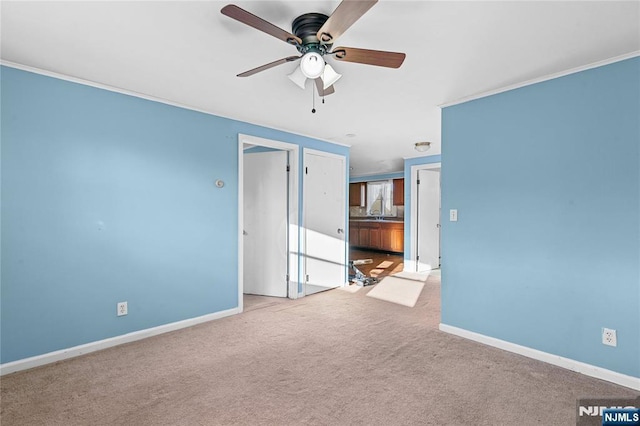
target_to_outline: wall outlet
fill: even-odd
[[[617,339],[616,330],[612,329],[604,328],[602,330],[602,344],[607,345],[615,347],[617,346]]]
[[[128,306],[126,301],[124,302],[118,302],[117,305],[117,316],[123,316],[128,314]]]

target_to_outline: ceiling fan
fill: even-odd
[[[306,13],[294,19],[292,23],[292,32],[288,32],[261,18],[235,5],[230,4],[221,9],[221,13],[227,16],[279,39],[296,47],[300,55],[283,58],[236,75],[240,77],[247,77],[279,65],[300,60],[300,65],[288,77],[304,90],[307,79],[314,79],[319,96],[325,96],[335,92],[333,85],[341,76],[324,60],[324,56],[332,56],[337,60],[393,68],[400,68],[406,55],[402,53],[346,47],[332,48],[334,41],[372,7],[376,4],[378,0],[343,0],[330,16],[319,13]]]

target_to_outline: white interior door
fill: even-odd
[[[346,269],[345,216],[346,196],[345,157],[312,152],[305,150],[304,160],[305,164],[304,201],[305,270],[306,274],[305,294],[309,295],[321,291],[341,286],[346,282]]]
[[[287,151],[272,151],[270,152],[246,153],[243,158],[244,199],[243,220],[244,239],[243,244],[243,277],[244,293],[268,296],[287,297],[288,254],[287,238],[287,196]]]
[[[417,239],[417,271],[424,271],[440,267],[440,170],[423,169],[418,171],[418,176],[419,182],[418,186]]]

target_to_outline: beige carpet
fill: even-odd
[[[358,291],[363,288],[363,287],[356,284],[350,284],[350,285],[343,287],[338,287],[337,290],[344,291],[351,293],[354,293]]]
[[[335,289],[293,301],[251,298],[246,313],[1,378],[1,425],[8,425],[439,425],[575,425],[576,399],[583,397],[633,397],[640,393],[438,331],[440,294],[438,279],[430,276],[413,310],[366,296],[365,290],[352,293]]]
[[[368,292],[367,296],[409,307],[414,307],[421,293],[429,275],[428,273],[421,273],[402,272],[385,277]]]

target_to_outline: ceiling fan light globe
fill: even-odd
[[[315,52],[307,52],[301,59],[300,68],[304,76],[311,79],[315,79],[321,76],[324,70],[325,63],[322,57],[319,53]]]
[[[288,78],[292,81],[303,90],[306,88],[307,77],[304,76],[300,67],[297,66],[292,73],[288,74]]]
[[[339,80],[343,76],[337,73],[329,64],[326,64],[322,75],[323,87],[325,90],[331,86]]]

